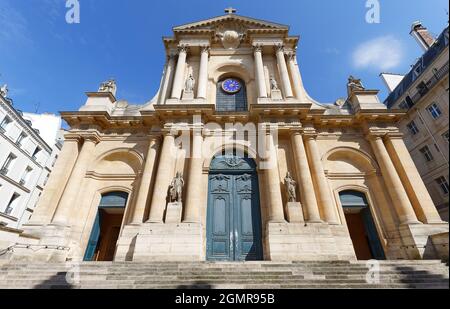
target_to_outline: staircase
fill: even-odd
[[[368,269],[365,262],[335,261],[322,262],[256,262],[234,263],[186,262],[154,262],[144,263],[122,262],[84,262],[74,268],[70,265],[61,263],[35,263],[13,262],[0,264],[0,289],[8,288],[73,289],[135,289],[187,288],[254,289],[345,288],[430,288],[449,289],[449,270],[447,265],[437,261],[380,261],[379,283],[370,284],[366,280]]]

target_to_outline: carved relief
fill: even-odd
[[[243,25],[227,22],[228,23],[223,23],[217,26],[216,30],[216,34],[217,38],[221,41],[224,48],[229,49],[237,49],[245,37],[245,33],[246,29]]]

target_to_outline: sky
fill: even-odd
[[[62,111],[75,111],[86,102],[85,92],[97,90],[100,83],[110,78],[116,79],[118,86],[117,99],[125,99],[134,104],[141,104],[150,100],[157,93],[165,60],[162,36],[170,36],[172,27],[225,14],[224,9],[231,6],[238,10],[237,14],[289,25],[291,35],[300,35],[298,59],[305,87],[312,97],[322,103],[331,103],[342,97],[346,97],[346,85],[348,76],[353,75],[361,79],[367,88],[381,90],[380,97],[383,101],[387,95],[385,87],[379,76],[380,72],[407,73],[422,51],[409,33],[413,21],[420,20],[435,36],[439,35],[448,23],[448,0],[442,0],[214,0],[193,0],[189,1],[171,0],[0,0],[0,84],[8,84],[15,107],[26,112],[55,113]],[[80,24],[70,24],[66,22],[66,1],[78,1],[80,5]],[[368,2],[379,2],[380,12],[380,23],[367,23]]]

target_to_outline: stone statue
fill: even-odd
[[[9,90],[8,91],[8,87],[6,83],[5,85],[3,85],[0,89],[0,93],[2,96],[6,98]]]
[[[289,202],[297,202],[296,190],[296,186],[297,184],[295,180],[292,177],[289,171],[287,174],[285,180],[286,191],[287,191]]]
[[[190,74],[187,79],[186,81],[185,90],[187,92],[193,92],[195,84],[195,80],[192,74]]]
[[[276,80],[272,75],[270,78],[271,90],[279,90],[278,84]]]
[[[176,177],[173,179],[169,189],[170,191],[170,202],[176,202],[181,203],[182,201],[182,196],[184,184],[184,180],[182,174],[179,172],[177,172]]]
[[[355,77],[351,76],[350,76],[348,80],[347,89],[348,87],[348,92],[349,94],[356,90],[365,90],[365,88],[362,84],[361,79],[356,79]]]
[[[111,79],[102,83],[101,84],[99,88],[98,92],[110,92],[114,94],[115,96],[116,88],[116,84],[115,80]]]

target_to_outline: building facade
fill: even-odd
[[[196,261],[289,260],[412,259],[440,257],[448,248],[448,224],[442,221],[408,152],[397,124],[406,112],[387,108],[377,97],[378,91],[364,88],[360,80],[350,77],[348,83],[348,100],[325,106],[312,99],[304,89],[296,55],[299,37],[290,35],[288,26],[241,16],[231,9],[223,16],[176,27],[172,37],[163,38],[167,59],[159,91],[152,100],[142,105],[131,105],[126,101],[116,99],[116,85],[114,81],[103,82],[98,91],[87,93],[88,99],[79,111],[61,113],[70,126],[62,151],[36,210],[16,243],[29,243],[29,247],[16,248],[11,257],[47,260],[102,261]],[[29,250],[35,246],[43,250]]]
[[[448,222],[449,194],[449,79],[449,31],[448,27],[435,40],[420,23],[414,23],[411,33],[426,53],[413,65],[411,71],[398,82],[394,83],[390,90],[391,92],[385,103],[390,109],[403,109],[407,111],[406,116],[398,124],[401,132],[405,134],[405,143],[439,212],[444,220]],[[390,76],[383,75],[387,80]]]
[[[18,229],[29,220],[35,208],[45,186],[62,145],[57,139],[61,126],[61,117],[53,115],[41,115],[22,112],[14,108],[12,100],[6,97],[7,91],[3,90],[0,94],[0,212],[0,223],[3,227]]]

